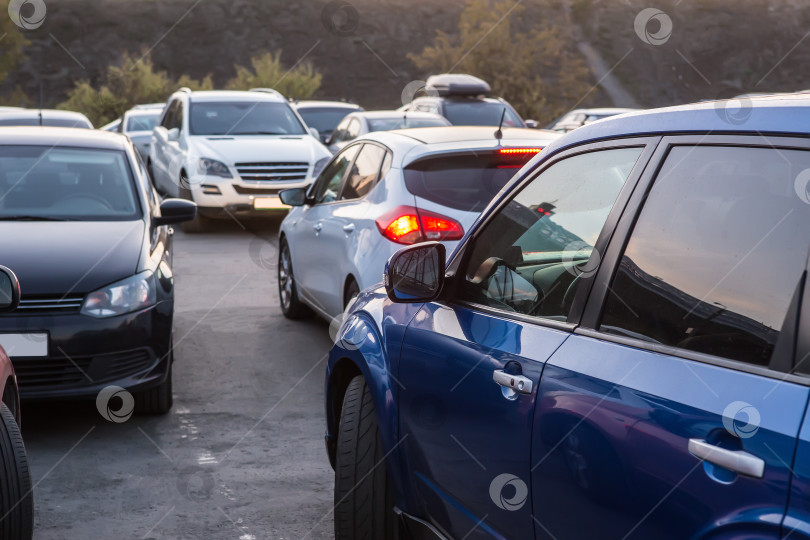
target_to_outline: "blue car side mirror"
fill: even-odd
[[[398,250],[386,263],[384,282],[388,297],[394,302],[403,303],[415,303],[431,301],[438,297],[444,285],[446,252],[445,246],[438,242],[426,242]]]

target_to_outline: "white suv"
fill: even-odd
[[[250,91],[193,91],[182,89],[172,95],[153,133],[147,164],[157,190],[169,196],[193,200],[198,206],[198,218],[183,228],[189,232],[202,230],[208,218],[229,218],[273,215],[287,210],[278,197],[278,192],[283,189],[305,186],[317,175],[332,155],[308,129],[303,121],[279,92],[265,89]]]

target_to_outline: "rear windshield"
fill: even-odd
[[[404,170],[406,186],[409,192],[416,196],[453,209],[475,212],[480,212],[506,184],[522,165],[531,159],[532,155],[524,155],[502,157],[497,154],[457,155],[420,160]]]
[[[190,131],[192,135],[302,135],[306,133],[304,127],[290,108],[286,103],[266,102],[192,102],[190,109]]]
[[[138,201],[128,159],[123,151],[53,146],[14,146],[0,146],[0,219],[41,220],[62,219],[84,221],[132,220],[140,216]]]
[[[386,131],[399,129],[433,127],[446,126],[447,122],[442,118],[417,118],[404,116],[401,117],[368,119],[369,129],[371,132],[382,131]]]
[[[127,121],[126,132],[145,131],[152,131],[156,125],[161,114],[161,111],[157,111],[153,114],[141,114],[129,116]]]
[[[444,116],[454,125],[498,126],[505,108],[506,111],[503,124],[506,127],[523,127],[523,122],[512,109],[500,103],[477,100],[464,100],[460,101],[444,100]]]
[[[309,107],[298,109],[298,112],[304,120],[308,127],[314,127],[320,132],[324,133],[333,131],[345,116],[356,110],[343,107],[336,108],[324,107]]]

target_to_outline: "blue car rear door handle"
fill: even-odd
[[[755,478],[762,478],[764,475],[764,470],[765,464],[764,460],[742,450],[731,450],[722,448],[712,444],[702,439],[689,439],[688,449],[691,454],[700,459],[736,473]]]
[[[352,234],[355,230],[355,224],[351,223],[347,224],[342,227],[343,231],[347,234]]]
[[[493,380],[499,385],[503,387],[510,388],[521,394],[531,394],[533,386],[531,379],[521,375],[515,375],[507,373],[503,370],[497,370],[493,372]]]

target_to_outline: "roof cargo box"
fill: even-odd
[[[429,77],[426,82],[426,88],[430,93],[431,89],[441,96],[466,96],[489,95],[491,91],[489,84],[481,79],[470,75],[462,74],[442,74]]]

